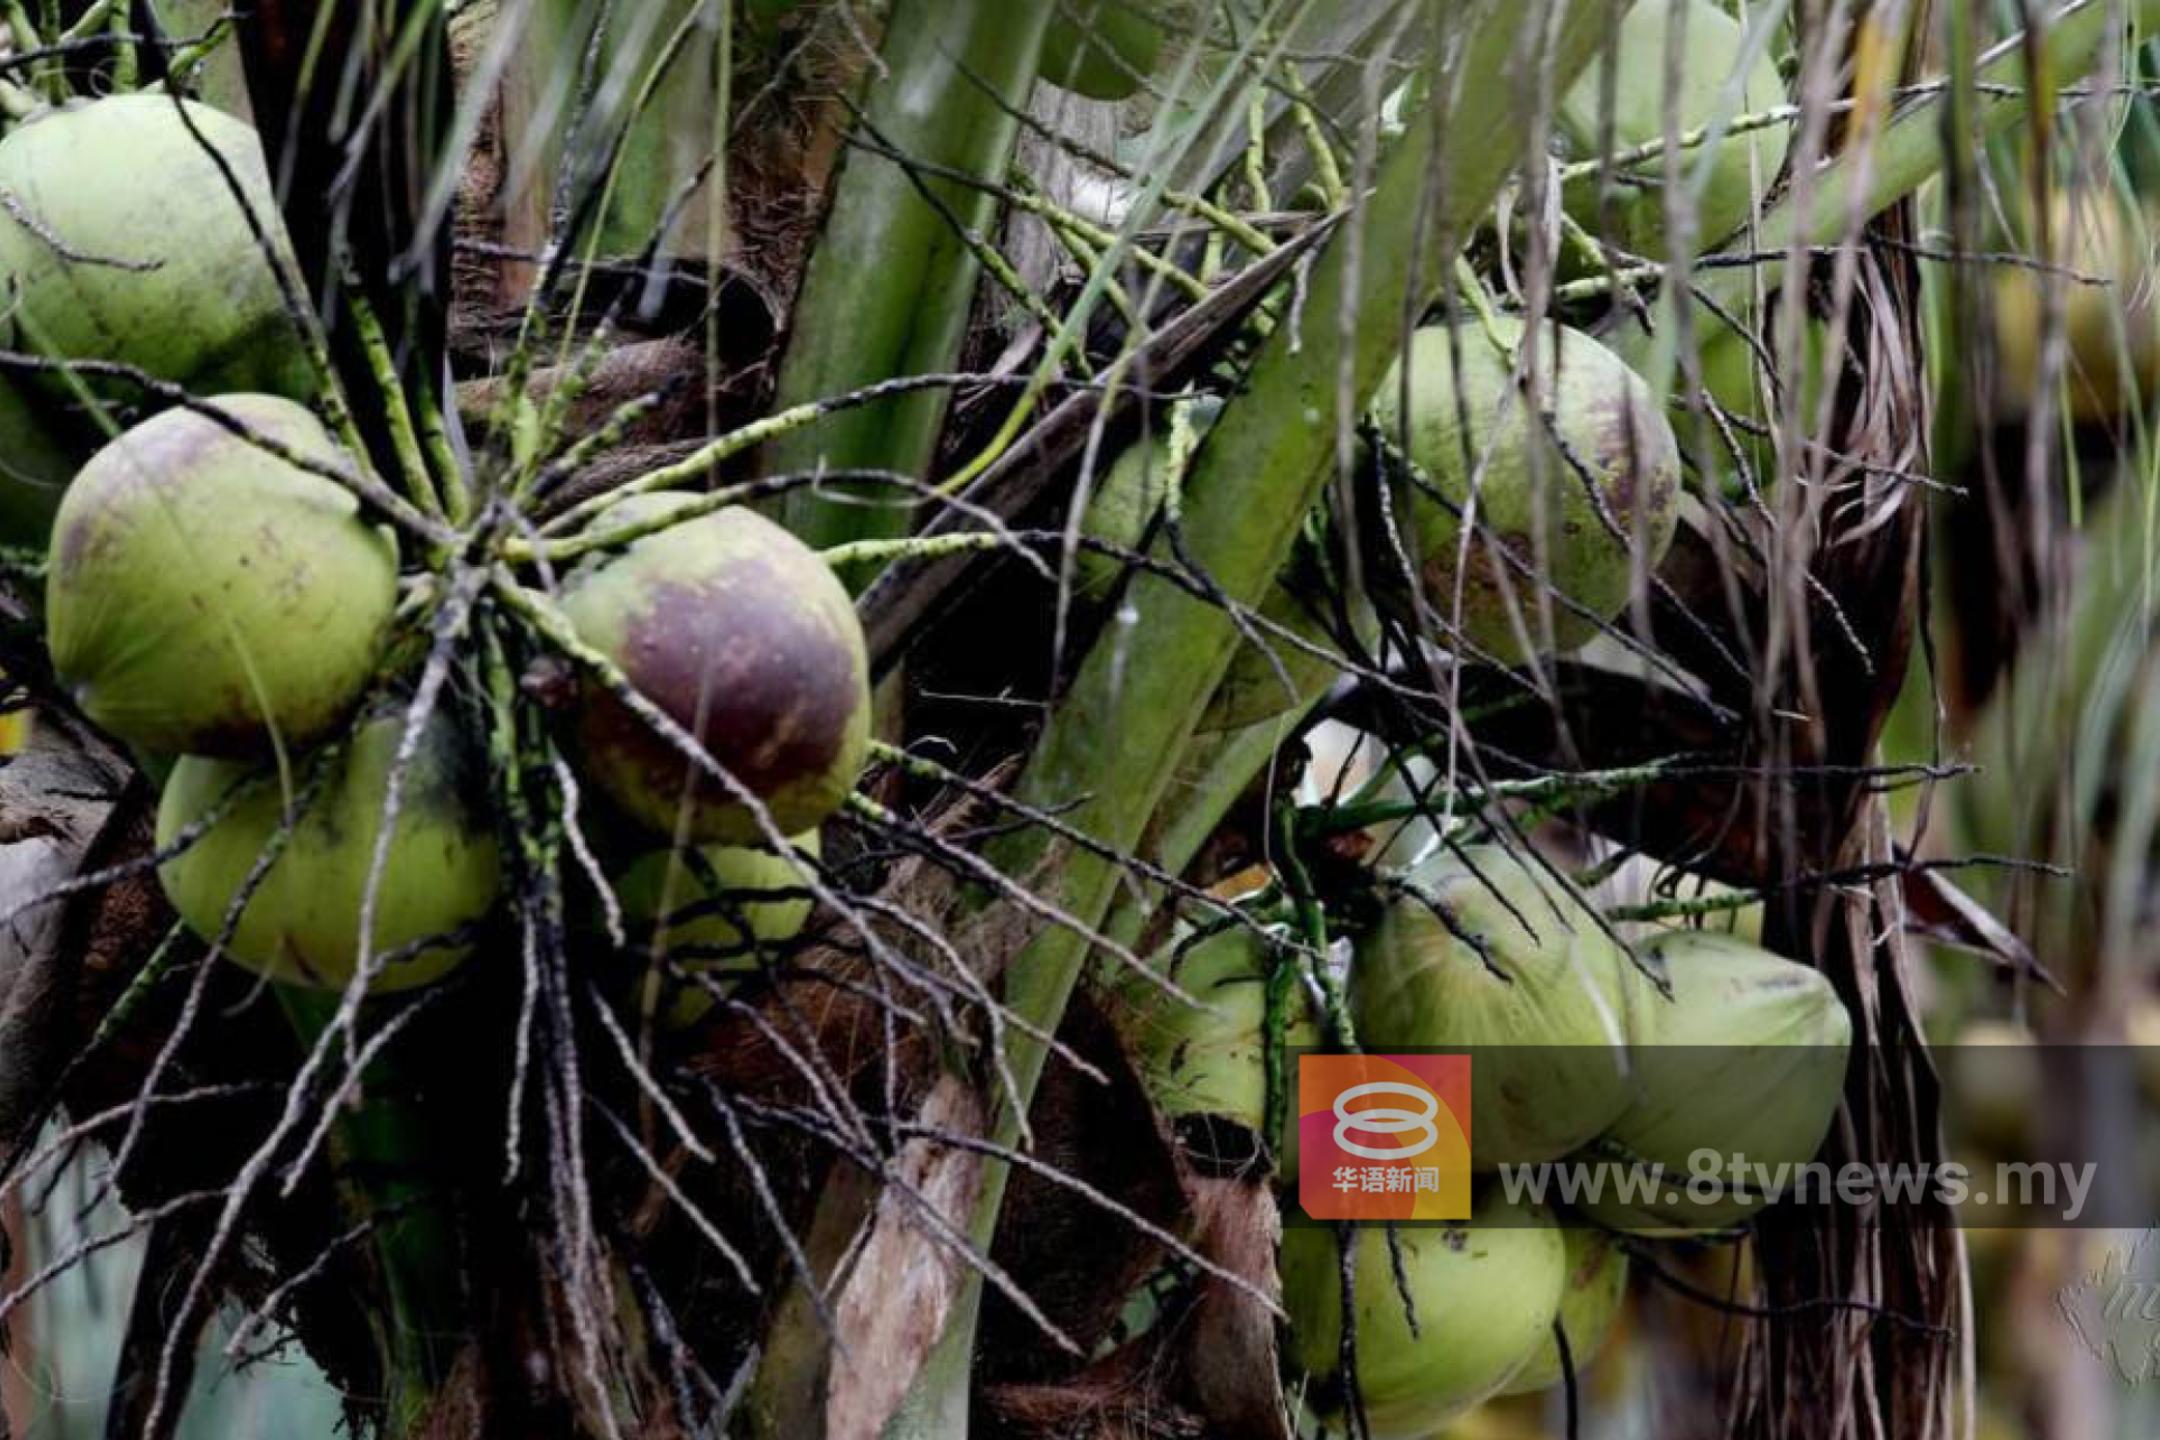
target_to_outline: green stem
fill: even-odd
[[[964,552],[993,550],[1013,544],[1011,537],[992,532],[951,532],[937,535],[880,540],[865,540],[829,547],[819,552],[820,558],[837,571],[860,563],[883,562],[902,557],[928,558]]]
[[[1458,789],[1457,794],[1465,807],[1475,807],[1501,799],[1560,802],[1635,788],[1659,779],[1666,769],[1664,762],[1656,762],[1591,772],[1557,774]],[[1355,801],[1312,812],[1304,822],[1306,834],[1333,834],[1430,814],[1430,803],[1416,800]]]
[[[779,380],[778,403],[793,406],[886,378],[954,369],[973,303],[980,261],[954,227],[986,234],[997,217],[995,198],[978,187],[913,176],[891,160],[860,149],[847,156],[824,228],[806,274]],[[886,147],[991,183],[1007,175],[1020,126],[1013,113],[1027,104],[1051,7],[1000,0],[895,0],[862,120]],[[930,389],[850,413],[774,445],[767,467],[771,472],[882,469],[922,476],[933,461],[950,396]],[[782,503],[785,522],[815,547],[896,535],[909,527],[909,507],[875,503],[880,497],[803,491]]]
[[[437,519],[446,515],[442,500],[430,474],[387,337],[372,306],[365,299],[356,273],[347,265],[344,298],[373,381],[380,396],[391,447],[398,460],[406,495],[424,513]]]
[[[1607,920],[1614,922],[1655,921],[1698,917],[1732,912],[1762,903],[1766,895],[1756,890],[1743,890],[1682,899],[1676,899],[1610,907],[1603,912]]]

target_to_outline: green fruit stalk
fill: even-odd
[[[1601,103],[1608,62],[1614,94],[1610,116],[1612,147],[1622,151],[1662,140],[1665,135],[1667,55],[1675,24],[1685,24],[1680,40],[1678,88],[1673,100],[1681,135],[1736,116],[1761,112],[1788,102],[1783,81],[1766,48],[1742,71],[1746,37],[1742,25],[1711,0],[1638,0],[1620,20],[1610,56],[1579,79],[1563,99],[1557,120],[1579,156],[1595,157],[1601,132]],[[1713,249],[1746,224],[1755,201],[1779,175],[1788,147],[1790,125],[1778,124],[1725,137],[1713,153],[1705,186],[1694,209],[1697,251]],[[1662,188],[1615,184],[1608,198],[1613,207],[1609,225],[1597,211],[1599,179],[1595,175],[1568,186],[1563,201],[1577,221],[1632,254],[1660,260],[1667,255],[1666,197]],[[1706,152],[1695,146],[1626,168],[1628,173],[1693,185]]]
[[[58,358],[121,362],[201,393],[254,391],[305,399],[314,393],[314,376],[275,279],[242,211],[242,198],[266,232],[284,243],[257,136],[246,124],[208,106],[173,99],[145,92],[62,106],[25,122],[0,141],[0,188],[12,201],[0,215],[0,269],[13,287],[12,307],[0,324],[0,343]],[[144,402],[140,389],[124,381],[84,378],[99,398],[136,407]],[[73,390],[55,376],[40,376],[35,387],[64,412],[74,407]],[[238,199],[216,163],[221,158],[238,182]],[[93,435],[85,417],[72,416],[73,427]]]
[[[1667,1197],[1638,1209],[1607,1200],[1583,1208],[1613,1229],[1721,1230],[1742,1223],[1769,1201],[1761,1183],[1774,1183],[1780,1166],[1796,1167],[1814,1159],[1841,1101],[1851,1036],[1851,1017],[1823,974],[1723,932],[1680,929],[1645,942],[1640,949],[1644,962],[1671,987],[1671,1000],[1645,989],[1634,1015],[1634,1059],[1626,1108],[1604,1137],[1625,1154],[1665,1167]],[[1727,1177],[1729,1163],[1743,1157],[1748,1169],[1743,1193],[1690,1192],[1687,1182],[1701,1156],[1714,1157]]]
[[[766,849],[716,845],[700,849],[701,864],[690,862],[681,852],[653,851],[632,862],[615,882],[615,891],[633,942],[648,945],[655,961],[647,990],[656,1004],[671,990],[673,998],[660,1012],[669,1026],[686,1027],[703,1017],[714,1005],[714,996],[700,985],[671,985],[661,962],[672,959],[690,969],[721,975],[756,972],[759,948],[785,945],[800,933],[814,906],[799,861]],[[819,835],[813,831],[794,837],[793,843],[814,858],[820,853]]]
[[[277,981],[341,990],[358,970],[362,904],[403,725],[402,710],[388,709],[362,723],[305,811],[249,901],[225,951],[229,958]],[[373,947],[378,956],[445,936],[485,917],[499,896],[500,864],[496,838],[474,798],[477,767],[450,718],[439,713],[431,721],[399,789],[399,809],[374,912]],[[288,804],[276,771],[252,771],[256,782],[205,835],[158,870],[165,892],[189,928],[206,942],[215,938],[245,877],[274,840]],[[160,848],[173,844],[184,829],[214,812],[252,772],[240,763],[188,757],[177,765],[163,792],[156,829]],[[430,984],[461,964],[470,947],[445,941],[391,963],[370,987],[377,994]]]
[[[747,509],[729,508],[658,531],[570,577],[563,607],[581,637],[618,665],[638,692],[697,738],[714,761],[756,796],[784,835],[815,828],[847,798],[868,754],[871,702],[864,637],[847,593],[816,553],[775,524]],[[576,730],[586,774],[631,817],[659,834],[697,843],[760,844],[768,837],[748,810],[616,697],[595,686],[581,702]],[[595,527],[612,528],[678,510],[695,497],[653,494],[605,510]]]
[[[1497,346],[1479,324],[1420,329],[1377,390],[1373,418],[1381,434],[1402,445],[1438,494],[1398,481],[1396,511],[1427,605],[1444,622],[1455,620],[1463,518],[1474,497],[1477,528],[1468,538],[1466,571],[1460,574],[1460,625],[1477,650],[1506,659],[1522,658],[1514,622],[1518,616],[1534,650],[1573,650],[1619,613],[1668,548],[1677,525],[1679,449],[1661,407],[1644,382],[1608,349],[1584,333],[1542,326],[1527,396],[1513,384],[1514,356],[1528,339],[1520,322],[1503,316],[1496,321]],[[1414,625],[1416,613],[1384,588],[1377,593]],[[1376,562],[1375,574],[1393,579],[1401,566],[1390,555]],[[1411,387],[1407,413],[1402,402],[1405,364]]]
[[[1393,1232],[1416,1324],[1400,1293],[1387,1231],[1376,1225],[1354,1231],[1357,1388],[1373,1433],[1379,1437],[1424,1437],[1504,1388],[1537,1353],[1559,1311],[1567,1270],[1567,1245],[1546,1211],[1490,1200],[1469,1225],[1399,1227]],[[1342,1317],[1340,1254],[1334,1230],[1301,1226],[1285,1230],[1280,1261],[1284,1309],[1290,1320],[1290,1355],[1314,1380],[1308,1403],[1331,1420],[1342,1411],[1341,1353]]]
[[[1567,1362],[1564,1366],[1559,1344],[1550,1334],[1529,1361],[1503,1389],[1502,1394],[1524,1394],[1562,1383],[1569,1364],[1579,1377],[1600,1353],[1624,1305],[1629,1268],[1627,1255],[1607,1231],[1578,1225],[1565,1228],[1567,1277],[1557,1321],[1568,1342]]]
[[[1555,1160],[1600,1134],[1617,1120],[1626,1101],[1628,1016],[1637,986],[1633,965],[1590,910],[1560,888],[1557,881],[1497,847],[1442,858],[1415,876],[1427,896],[1447,913],[1444,921],[1424,899],[1408,895],[1390,902],[1377,924],[1358,940],[1350,972],[1347,998],[1364,1048],[1461,1047],[1473,1053],[1471,1153],[1479,1169]]]
[[[293,747],[323,736],[351,711],[376,667],[396,600],[397,556],[390,536],[363,520],[355,495],[328,478],[299,468],[193,410],[170,410],[136,426],[94,455],[67,491],[54,524],[46,593],[47,636],[54,667],[89,717],[121,739],[154,752],[239,757],[266,753],[274,738]],[[349,470],[353,464],[312,414],[292,401],[264,395],[231,395],[211,401],[250,430],[314,461]]]

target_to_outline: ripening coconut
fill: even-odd
[[[1638,0],[1619,21],[1611,48],[1576,81],[1559,108],[1557,121],[1576,158],[1596,157],[1605,119],[1602,98],[1609,68],[1614,93],[1610,117],[1612,150],[1625,151],[1665,138],[1667,47],[1676,42],[1679,76],[1675,107],[1680,134],[1787,104],[1786,88],[1767,46],[1744,69],[1745,28],[1712,0]],[[1699,145],[1625,167],[1617,173],[1654,183],[1638,186],[1616,178],[1609,190],[1610,224],[1599,212],[1597,176],[1569,185],[1564,198],[1570,213],[1587,228],[1632,254],[1664,259],[1667,223],[1663,185],[1669,174],[1679,185],[1694,186],[1705,152]],[[1746,225],[1755,202],[1777,178],[1786,156],[1792,125],[1783,122],[1725,137],[1716,148],[1707,182],[1694,208],[1696,250],[1712,250]]]
[[[636,690],[699,740],[714,761],[761,801],[783,835],[814,828],[846,799],[866,758],[872,710],[864,639],[848,594],[817,554],[776,524],[747,509],[729,508],[661,530],[572,575],[562,605],[581,637],[619,666]],[[594,683],[579,706],[578,741],[585,771],[628,815],[656,832],[700,843],[763,843],[768,837],[744,805],[619,699]],[[633,497],[604,511],[593,527],[602,531],[666,514],[696,499],[680,494]]]
[[[1135,95],[1155,69],[1166,37],[1156,0],[1050,0],[1056,8],[1045,31],[1038,60],[1040,78],[1095,100],[1118,101]]]
[[[1280,957],[1254,932],[1237,926],[1169,954],[1162,973],[1197,1004],[1189,1004],[1138,975],[1127,973],[1118,984],[1125,1006],[1120,1023],[1147,1088],[1161,1111],[1170,1118],[1205,1117],[1227,1121],[1258,1137],[1263,1136],[1266,1106],[1267,994],[1278,960],[1295,965],[1296,957]],[[1288,989],[1283,1043],[1287,1049],[1320,1046],[1324,1034],[1307,988],[1293,979]],[[1288,1136],[1267,1138],[1279,1161],[1288,1156]],[[1294,1105],[1294,1077],[1288,1094]]]
[[[54,667],[92,720],[122,739],[156,752],[236,757],[264,753],[274,732],[286,745],[306,745],[348,715],[376,667],[395,605],[397,569],[394,541],[362,517],[355,495],[330,478],[300,468],[192,410],[162,412],[129,430],[94,455],[67,491],[54,525],[46,593],[47,636]],[[211,402],[253,432],[325,466],[351,471],[354,464],[311,413],[292,401],[265,395],[232,395]]]
[[[1365,1415],[1377,1437],[1423,1437],[1503,1389],[1537,1353],[1559,1311],[1567,1270],[1567,1244],[1544,1209],[1510,1203],[1491,1196],[1468,1225],[1397,1227],[1393,1233],[1403,1272],[1400,1289],[1386,1229],[1376,1223],[1354,1231],[1357,1381]],[[1343,1411],[1341,1268],[1336,1231],[1301,1225],[1284,1232],[1280,1261],[1284,1309],[1290,1321],[1290,1357],[1313,1378],[1307,1402],[1322,1418],[1336,1419]]]
[[[1597,1357],[1621,1312],[1627,1291],[1628,1257],[1611,1234],[1596,1228],[1574,1225],[1565,1229],[1567,1277],[1557,1321],[1568,1342],[1567,1362],[1564,1366],[1559,1345],[1550,1334],[1501,1393],[1524,1394],[1564,1382],[1569,1364],[1579,1378]]]
[[[1129,443],[1093,481],[1080,527],[1082,536],[1133,553],[1144,548],[1169,488],[1171,453],[1170,432],[1162,430]],[[1073,557],[1073,582],[1076,593],[1093,600],[1107,599],[1125,573],[1126,564],[1115,555],[1079,547]],[[1195,428],[1205,430],[1220,412],[1220,403],[1211,399],[1194,403],[1189,413]]]
[[[1851,1033],[1850,1016],[1828,980],[1818,971],[1718,931],[1674,930],[1644,942],[1639,951],[1649,969],[1670,987],[1670,999],[1647,988],[1634,1012],[1632,1065],[1623,1112],[1603,1137],[1608,1150],[1663,1166],[1665,1193],[1639,1209],[1608,1199],[1582,1207],[1602,1224],[1620,1230],[1708,1230],[1732,1227],[1748,1219],[1821,1148],[1842,1097]],[[1709,1160],[1716,1160],[1721,1180],[1730,1185],[1730,1164],[1745,1161],[1740,1191],[1687,1184]]]
[[[225,952],[232,959],[275,980],[341,990],[358,968],[362,905],[404,720],[401,707],[385,709],[359,725],[345,750],[330,761],[331,771],[247,904]],[[484,809],[474,794],[480,771],[452,720],[439,711],[431,720],[400,785],[398,814],[373,914],[373,950],[380,956],[420,946],[390,963],[370,989],[384,994],[431,983],[457,966],[469,951],[464,943],[426,944],[484,918],[495,903],[501,885],[498,845]],[[190,929],[207,942],[217,937],[243,881],[272,842],[288,804],[276,769],[193,757],[178,763],[163,789],[156,842],[166,848],[188,827],[213,814],[245,779],[255,782],[205,835],[158,870],[165,892]],[[308,771],[304,761],[294,771],[296,787]]]
[[[249,227],[241,201],[282,247],[280,224],[256,134],[248,125],[207,106],[142,92],[52,108],[9,130],[0,145],[0,189],[12,202],[0,212],[0,267],[15,292],[0,329],[6,347],[64,357],[124,362],[200,393],[258,391],[300,399],[313,394],[314,379],[270,266]],[[120,380],[90,380],[99,396],[138,404],[140,391]],[[71,392],[55,377],[40,377],[41,390],[53,404],[69,404]],[[216,161],[221,158],[239,184],[237,198]]]
[[[1679,448],[1655,395],[1614,353],[1581,332],[1541,324],[1528,397],[1513,385],[1513,362],[1477,323],[1420,329],[1377,389],[1372,416],[1380,433],[1407,451],[1437,495],[1403,478],[1395,483],[1395,517],[1417,566],[1425,603],[1444,625],[1457,616],[1457,558],[1475,479],[1476,518],[1460,588],[1460,623],[1466,639],[1480,651],[1509,660],[1521,658],[1513,617],[1517,614],[1535,649],[1572,650],[1623,611],[1635,586],[1657,566],[1676,531],[1680,470]],[[1383,587],[1397,579],[1401,565],[1389,547],[1376,554],[1369,569]],[[1520,322],[1502,316],[1495,326],[1500,343],[1517,353],[1528,339]],[[1376,591],[1412,625],[1416,618],[1402,595]],[[1412,388],[1406,423],[1402,387],[1406,363]]]
[[[1632,962],[1588,908],[1561,889],[1557,880],[1499,848],[1477,848],[1435,862],[1413,877],[1428,898],[1397,896],[1357,943],[1350,970],[1347,999],[1364,1048],[1463,1047],[1473,1054],[1471,1150],[1479,1169],[1555,1160],[1608,1129],[1626,1102],[1628,1013],[1638,984]]]
[[[785,945],[800,933],[814,907],[799,861],[765,848],[717,845],[699,848],[695,861],[679,851],[655,850],[634,860],[613,884],[633,943],[649,946],[655,962],[647,989],[656,1001],[670,988],[675,996],[663,1013],[671,1027],[692,1025],[712,1008],[714,996],[701,985],[673,983],[659,961],[673,961],[688,969],[722,975],[756,972],[760,948]],[[813,831],[794,837],[792,843],[814,859],[820,852],[819,835]]]

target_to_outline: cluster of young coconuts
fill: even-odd
[[[464,960],[500,895],[505,837],[488,801],[486,762],[449,693],[408,746],[404,718],[436,576],[413,566],[355,492],[377,482],[310,407],[320,384],[252,227],[279,233],[258,143],[250,127],[213,109],[159,95],[123,95],[60,107],[20,125],[0,145],[0,187],[15,200],[0,228],[0,261],[17,287],[8,348],[119,367],[37,371],[3,391],[9,467],[0,539],[48,545],[44,620],[52,666],[89,718],[132,748],[163,785],[157,825],[163,887],[187,926],[230,958],[279,980],[342,990],[363,963],[362,914],[371,883],[368,989],[386,993],[436,981]],[[847,593],[816,554],[759,514],[733,507],[702,514],[600,554],[563,576],[555,600],[581,640],[702,745],[743,788],[725,790],[597,682],[573,701],[563,739],[588,793],[604,797],[621,842],[611,877],[628,920],[665,923],[659,942],[682,956],[742,965],[801,926],[810,908],[803,871],[822,821],[847,797],[867,756],[870,710],[864,640]],[[590,525],[613,531],[662,518],[696,496],[649,492],[600,509]],[[670,1003],[676,1018],[693,1018],[712,998],[692,985]],[[96,411],[135,421],[98,444]],[[142,376],[185,388],[200,401],[178,405]],[[378,848],[394,774],[396,823]],[[774,830],[799,837],[784,855],[768,844]]]
[[[1842,1094],[1851,1020],[1822,974],[1726,931],[1660,928],[1624,946],[1605,922],[1551,874],[1514,852],[1484,845],[1428,863],[1353,941],[1344,999],[1361,1047],[1376,1053],[1433,1048],[1471,1053],[1475,1216],[1460,1224],[1354,1231],[1358,1392],[1375,1435],[1424,1437],[1482,1400],[1547,1388],[1564,1377],[1556,1323],[1575,1369],[1594,1359],[1623,1308],[1629,1261],[1620,1242],[1723,1233],[1743,1225],[1772,1197],[1752,1189],[1689,1187],[1697,1154],[1744,1158],[1751,1176],[1809,1162],[1823,1143]],[[1296,1193],[1300,1148],[1296,1116],[1266,1135],[1269,995],[1288,994],[1281,1041],[1289,1048],[1323,1046],[1323,1011],[1301,983],[1278,989],[1282,963],[1297,963],[1264,934],[1239,926],[1174,947],[1159,967],[1205,1008],[1188,1007],[1137,976],[1120,984],[1125,1033],[1161,1109],[1188,1124],[1233,1125],[1269,1143],[1285,1193]],[[1344,1403],[1341,1239],[1333,1228],[1286,1227],[1280,1269],[1294,1365],[1310,1377],[1309,1401],[1326,1417]],[[1562,1161],[1662,1167],[1663,1187],[1647,1205],[1607,1197],[1574,1213],[1510,1200],[1490,1171]]]

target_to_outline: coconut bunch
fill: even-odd
[[[440,493],[435,453],[386,484],[355,435],[311,317],[295,308],[295,270],[253,131],[227,114],[175,96],[145,93],[70,102],[32,116],[0,141],[0,181],[11,197],[0,253],[20,299],[7,316],[9,473],[0,505],[10,543],[45,547],[44,628],[54,676],[83,714],[164,779],[157,834],[167,895],[198,937],[231,959],[281,981],[381,993],[427,984],[454,970],[501,899],[504,871],[478,710],[437,700],[421,671],[449,658],[429,635],[458,586],[444,566],[448,523],[471,520],[472,496]],[[827,565],[751,510],[654,488],[577,510],[560,542],[581,557],[540,605],[559,641],[608,678],[587,685],[562,717],[561,743],[633,837],[618,868],[626,914],[668,949],[742,963],[760,939],[786,940],[806,918],[795,853],[815,854],[816,826],[845,800],[865,759],[869,709],[861,628]],[[157,186],[128,182],[140,168],[160,174]]]
[[[442,598],[442,574],[400,570],[396,536],[362,517],[363,496],[382,483],[301,404],[271,395],[215,396],[134,424],[91,457],[67,487],[54,523],[44,604],[54,674],[86,716],[167,773],[158,825],[166,891],[196,934],[232,959],[282,981],[382,993],[437,981],[457,965],[501,897],[500,827],[488,818],[483,748],[455,704],[430,706],[418,668],[445,661],[422,624]],[[742,959],[754,935],[785,940],[806,918],[794,855],[815,856],[815,827],[846,799],[867,752],[868,697],[862,636],[840,584],[816,556],[756,513],[652,491],[597,510],[576,544],[589,552],[547,604],[559,641],[603,676],[566,705],[561,738],[580,779],[651,840],[619,873],[626,917],[657,929],[663,945]],[[676,911],[733,898],[748,909],[678,917]]]
[[[1319,1046],[1332,1028],[1371,1052],[1456,1050],[1472,1056],[1471,1156],[1479,1171],[1477,1213],[1462,1224],[1285,1228],[1280,1264],[1290,1363],[1305,1373],[1308,1405],[1336,1424],[1356,1407],[1376,1435],[1427,1435],[1488,1399],[1570,1384],[1594,1362],[1625,1308],[1630,1254],[1654,1241],[1695,1242],[1745,1227],[1820,1150],[1843,1099],[1852,1021],[1821,973],[1719,930],[1654,926],[1633,942],[1541,862],[1501,846],[1471,846],[1400,876],[1354,936],[1336,1012],[1310,985],[1293,930],[1269,927],[1267,898],[1255,897],[1249,922],[1190,937],[1167,952],[1160,971],[1190,999],[1125,981],[1126,1031],[1154,1100],[1191,1147],[1272,1170],[1288,1211],[1299,1171],[1287,1096],[1291,1052]],[[1641,1167],[1661,1176],[1660,1196],[1643,1208],[1602,1199],[1579,1210],[1506,1198],[1496,1172],[1550,1162]],[[1756,1166],[1774,1182],[1713,1191],[1687,1183],[1710,1163]],[[1343,1370],[1345,1269],[1357,1314],[1354,1378]]]

